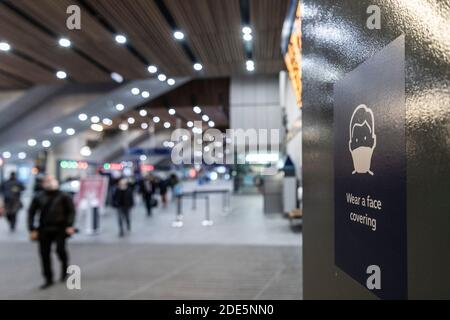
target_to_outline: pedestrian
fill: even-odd
[[[43,181],[43,186],[44,190],[35,195],[31,203],[28,213],[28,226],[30,233],[30,239],[33,241],[38,241],[43,274],[45,281],[40,289],[45,289],[53,285],[53,275],[51,259],[51,252],[52,244],[56,242],[56,252],[61,264],[61,274],[60,279],[63,283],[67,276],[67,269],[69,262],[69,256],[66,247],[66,239],[75,233],[74,223],[75,217],[75,209],[72,198],[67,194],[59,190],[59,183],[53,176],[46,176]],[[35,222],[37,214],[39,216],[38,223]]]
[[[140,187],[140,191],[143,198],[143,201],[145,205],[148,217],[152,216],[152,209],[154,205],[155,207],[155,200],[153,196],[156,188],[154,178],[150,173],[141,180]]]
[[[161,178],[159,182],[159,188],[161,199],[162,205],[163,203],[163,208],[166,208],[167,206],[167,194],[169,182],[167,179]]]
[[[130,232],[131,230],[131,222],[130,211],[134,204],[133,193],[133,189],[129,185],[127,179],[123,178],[119,181],[113,195],[113,204],[115,208],[117,208],[118,219],[119,229],[119,237],[124,237],[124,224],[126,224],[127,231]]]
[[[15,172],[12,172],[8,180],[3,184],[2,189],[4,200],[4,209],[6,217],[10,227],[10,231],[13,232],[15,231],[16,224],[18,212],[22,208],[21,195],[25,188],[21,182],[17,180]]]

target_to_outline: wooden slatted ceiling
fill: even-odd
[[[29,85],[28,84],[21,81],[19,81],[13,78],[7,74],[5,74],[0,71],[0,89],[10,89],[25,88]]]
[[[245,60],[245,54],[240,32],[241,18],[239,4],[239,0],[192,0],[188,1],[180,0],[165,0],[166,5],[176,21],[179,27],[186,32],[188,41],[194,53],[202,63],[208,75],[220,75],[244,72],[243,63]]]
[[[153,1],[143,0],[111,1],[112,0],[98,0],[88,2],[113,25],[118,31],[127,35],[133,46],[153,64],[157,65],[164,73],[174,76],[189,75],[193,74],[192,68],[192,64],[186,56],[180,45],[173,37],[171,29],[156,5]]]
[[[81,82],[104,81],[110,81],[109,77],[73,52],[74,51],[61,49],[54,39],[45,33],[39,30],[33,25],[5,6],[0,6],[0,21],[2,21],[0,31],[0,38],[4,41],[8,41],[14,49],[24,53],[38,61],[59,70],[64,70],[76,81]],[[29,75],[24,72],[19,68],[17,72],[21,72],[23,78],[28,79]],[[0,53],[0,59],[3,59],[3,53]],[[45,79],[47,75],[43,74],[41,78]],[[38,83],[46,83],[43,80]]]
[[[124,46],[117,44],[114,40],[114,35],[107,30],[93,17],[87,12],[83,12],[82,19],[82,26],[81,30],[73,31],[68,30],[66,26],[66,20],[67,18],[66,9],[69,5],[80,4],[73,0],[41,0],[37,1],[23,0],[15,0],[14,5],[27,13],[53,31],[61,36],[65,36],[71,40],[74,46],[90,56],[110,70],[119,73],[127,79],[143,78],[148,76],[146,66],[127,50]],[[95,69],[95,66],[90,67]],[[48,19],[49,16],[53,18]]]
[[[281,45],[281,30],[289,5],[289,0],[250,0],[250,18],[251,24],[254,30],[253,51],[255,62],[261,61],[265,63],[272,61],[282,62]]]

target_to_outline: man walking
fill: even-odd
[[[28,214],[28,225],[30,233],[30,239],[34,241],[38,240],[39,244],[39,250],[42,266],[43,274],[45,281],[41,288],[45,289],[53,285],[53,273],[51,263],[51,248],[53,243],[56,243],[56,252],[62,266],[61,275],[61,281],[64,282],[67,276],[68,258],[68,254],[66,250],[66,239],[76,232],[73,227],[75,215],[75,208],[71,197],[67,194],[59,190],[59,183],[53,176],[46,176],[43,181],[43,186],[44,190],[37,194],[32,201]],[[37,225],[35,219],[37,214],[39,214],[39,221]]]
[[[17,216],[18,211],[22,208],[21,195],[22,191],[25,189],[22,183],[17,180],[15,172],[12,172],[9,179],[3,184],[2,189],[3,194],[4,198],[5,213],[10,227],[11,232],[15,231]]]

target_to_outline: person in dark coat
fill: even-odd
[[[21,195],[25,188],[21,182],[17,180],[15,172],[12,172],[9,179],[2,185],[2,189],[4,200],[4,209],[6,216],[8,222],[10,227],[11,232],[15,231],[17,217],[18,211],[22,208]]]
[[[149,174],[141,180],[140,186],[140,190],[147,212],[147,216],[151,216],[152,214],[152,209],[154,205],[154,201],[153,196],[155,192],[156,187],[154,177],[150,174]]]
[[[61,281],[64,282],[67,276],[67,268],[69,264],[69,257],[66,248],[66,239],[77,231],[73,226],[75,218],[75,208],[72,198],[67,194],[59,190],[59,183],[53,176],[46,176],[43,181],[44,190],[35,195],[29,208],[28,215],[28,226],[30,233],[30,239],[34,241],[38,240],[39,244],[39,250],[45,282],[40,289],[45,289],[53,285],[53,273],[51,263],[51,248],[53,243],[56,243],[56,252],[61,263]],[[37,214],[39,216],[38,223],[35,222]]]
[[[124,237],[124,224],[126,224],[127,231],[130,232],[131,230],[131,224],[130,211],[134,204],[133,193],[133,189],[129,185],[127,179],[122,178],[119,182],[113,194],[113,204],[115,208],[117,208],[119,228],[119,237]]]
[[[163,209],[167,207],[167,193],[169,185],[169,180],[167,179],[161,178],[159,181],[159,188],[161,199],[163,205]]]

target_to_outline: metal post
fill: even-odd
[[[177,207],[175,220],[172,222],[172,226],[175,227],[182,227],[183,225],[182,217],[183,219],[182,210],[182,194],[178,195],[177,196]]]

